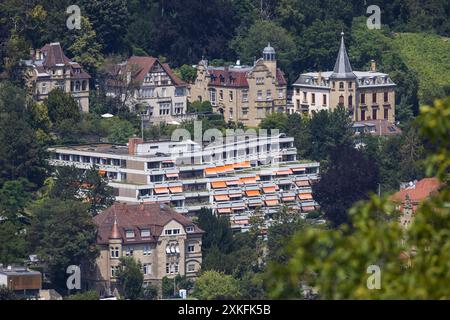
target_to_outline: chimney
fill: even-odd
[[[375,60],[371,60],[371,62],[370,60],[371,64],[370,68],[371,72],[376,72],[376,64]]]
[[[141,138],[130,138],[128,144],[128,154],[131,155],[135,155],[137,150],[137,145],[143,143],[143,139]]]
[[[318,73],[318,84],[320,87],[322,80],[322,74],[320,70]]]
[[[40,49],[36,49],[35,56],[35,60],[42,60],[41,57],[41,53]]]

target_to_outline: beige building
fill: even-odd
[[[157,58],[151,57],[132,56],[128,60],[117,65],[111,71],[111,77],[108,82],[107,94],[110,96],[119,97],[133,111],[138,111],[146,115],[147,120],[153,123],[168,122],[182,120],[186,117],[187,107],[187,84],[178,78],[173,72],[168,64],[160,62]]]
[[[286,81],[283,73],[277,66],[275,51],[269,44],[263,51],[263,57],[255,62],[253,66],[240,65],[239,61],[233,66],[227,66],[217,67],[209,66],[206,60],[200,61],[197,67],[197,77],[194,84],[191,85],[190,92],[190,101],[210,101],[215,112],[223,114],[225,121],[232,121],[236,123],[240,122],[247,126],[257,126],[266,115],[273,112],[284,112],[286,109]]]
[[[27,86],[30,90],[34,98],[38,101],[42,101],[48,97],[49,92],[56,88],[62,89],[65,92],[71,94],[78,104],[81,111],[85,112],[89,112],[89,83],[90,75],[83,70],[79,63],[72,61],[65,56],[60,44],[59,42],[47,44],[40,49],[31,51],[30,59],[23,62],[27,68],[26,73],[26,78]]]
[[[371,71],[353,71],[349,60],[344,42],[344,35],[342,32],[341,44],[333,71],[304,73],[300,75],[293,85],[294,88],[291,107],[288,111],[290,114],[295,113],[311,114],[322,110],[333,110],[339,105],[343,106],[348,109],[353,121],[360,121],[384,119],[392,123],[395,119],[395,85],[388,74],[377,72],[376,67],[376,63],[371,61]]]
[[[98,228],[97,243],[100,249],[100,254],[97,260],[95,273],[90,276],[90,283],[103,295],[110,295],[116,287],[117,277],[121,257],[132,257],[141,263],[144,276],[144,286],[150,283],[160,287],[163,277],[173,278],[178,275],[195,278],[201,269],[202,257],[202,236],[204,232],[188,218],[176,212],[166,205],[153,203],[130,205],[117,203],[104,211],[94,218]]]

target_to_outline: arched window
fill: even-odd
[[[341,107],[344,103],[344,98],[342,94],[339,98],[339,105],[341,105]]]
[[[348,98],[348,106],[349,108],[352,107],[352,99],[353,101],[352,96],[351,94]]]
[[[84,92],[87,88],[87,82],[88,81],[84,80],[82,82],[82,89]]]
[[[339,82],[339,89],[342,90],[344,89],[344,82]]]

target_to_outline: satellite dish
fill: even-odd
[[[106,114],[102,114],[101,117],[104,118],[111,118],[115,116],[109,113],[104,113]]]

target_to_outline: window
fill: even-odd
[[[216,90],[210,90],[210,100],[213,106],[216,105]]]
[[[180,234],[180,229],[166,229],[165,231],[165,235],[176,235]]]
[[[166,88],[162,88],[161,91],[161,97],[166,97],[167,91],[167,89]]]
[[[344,83],[343,82],[339,82],[339,90],[343,90],[344,88]]]
[[[175,103],[175,114],[183,114],[183,111],[184,107],[183,109],[184,104],[182,102],[180,103]]]
[[[151,250],[150,245],[144,245],[143,250],[143,255],[145,256],[149,256],[151,254]]]
[[[312,104],[315,105],[315,93],[312,93],[311,96]]]
[[[352,82],[348,82],[348,88],[351,89],[352,87]]]
[[[377,109],[372,109],[372,120],[376,120],[377,118]]]
[[[377,94],[376,93],[372,93],[372,102],[375,103],[377,102]]]
[[[185,94],[185,88],[181,87],[177,88],[175,88],[175,96],[184,96]]]
[[[248,90],[243,90],[242,93],[242,100],[243,102],[247,102],[248,100]]]
[[[335,82],[333,80],[332,84],[332,88],[335,89]]]
[[[219,100],[221,100],[222,102],[223,98],[223,90],[219,90]]]
[[[384,111],[384,119],[388,120],[388,108],[385,108]]]
[[[352,107],[352,99],[353,101],[352,96],[351,94],[348,98],[348,107]]]
[[[272,99],[271,90],[266,90],[266,99],[268,100]]]
[[[264,77],[257,77],[256,80],[256,84],[259,85],[264,84]]]
[[[142,229],[141,232],[141,238],[150,237],[150,230],[148,229]]]
[[[128,256],[126,257],[133,256],[134,249],[132,247],[128,246],[125,248],[125,255]]]
[[[151,274],[151,264],[143,264],[143,271],[144,275],[148,275]]]
[[[188,264],[187,267],[187,271],[190,272],[194,272],[195,270],[195,264]]]
[[[339,97],[339,101],[338,104],[340,105],[344,105],[344,98],[342,95]]]
[[[193,226],[190,226],[186,227],[186,232],[191,233],[189,232],[194,232],[194,227]]]
[[[278,89],[278,98],[281,99],[283,98],[284,94],[283,89]]]
[[[230,102],[233,101],[233,91],[229,91],[229,100]]]
[[[160,115],[169,115],[170,113],[170,107],[171,107],[170,103],[161,103],[160,105],[160,109],[159,111]]]
[[[257,93],[257,100],[262,100],[262,90],[258,90]]]
[[[361,120],[364,121],[365,119],[365,110],[361,110]]]
[[[115,278],[116,277],[119,270],[119,267],[117,266],[111,266],[111,278]]]
[[[365,95],[363,92],[361,95],[361,104],[365,104]]]
[[[119,258],[119,247],[110,247],[110,257],[113,258]]]
[[[127,230],[126,233],[126,238],[134,238],[135,236],[135,234],[133,230]]]
[[[166,263],[166,274],[175,274],[179,272],[179,264],[177,263]]]
[[[41,86],[41,90],[43,94],[46,94],[47,92],[47,88],[46,83],[42,83]]]
[[[307,92],[303,92],[303,101],[306,102],[307,100]]]
[[[384,102],[388,102],[389,98],[388,100],[388,92],[384,92]]]
[[[196,252],[195,251],[195,245],[188,245],[187,248],[187,252],[190,253]]]
[[[323,101],[322,105],[325,106],[326,106],[327,97],[324,93],[323,96]]]

